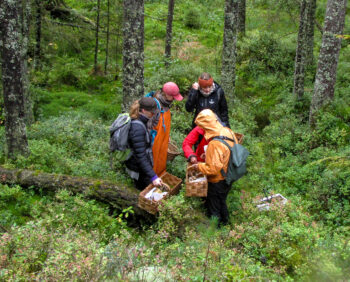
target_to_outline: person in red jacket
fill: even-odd
[[[198,126],[196,126],[187,136],[184,140],[182,146],[183,152],[184,150],[184,155],[188,160],[190,163],[195,164],[198,162],[205,162],[205,153],[204,146],[208,145],[208,141],[204,138],[204,130]],[[193,147],[195,144],[199,144],[198,145],[195,152],[193,151]]]

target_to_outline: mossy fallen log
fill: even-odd
[[[61,175],[22,169],[8,169],[0,166],[0,183],[13,185],[16,184],[24,188],[33,187],[31,186],[54,192],[61,189],[65,189],[74,193],[81,193],[86,197],[96,199],[109,204],[119,210],[132,206],[136,216],[148,217],[148,214],[137,206],[139,191],[133,187],[129,187],[123,184],[88,178],[66,175]]]

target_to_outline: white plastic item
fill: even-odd
[[[167,196],[167,192],[163,192],[159,193],[157,190],[157,187],[155,187],[149,191],[145,196],[145,198],[149,199],[150,200],[158,201],[162,199],[166,194]]]
[[[284,205],[288,202],[288,200],[280,194],[275,194],[264,198],[259,201],[260,204],[257,205],[257,207],[259,210],[260,211],[269,210],[271,205],[273,205],[272,200],[273,199],[275,199],[276,202],[277,200],[279,204]]]

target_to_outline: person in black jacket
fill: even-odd
[[[132,120],[129,132],[128,140],[132,153],[130,158],[126,160],[125,164],[127,168],[127,171],[133,180],[137,189],[142,190],[148,186],[151,182],[155,186],[160,186],[164,183],[162,181],[153,170],[153,164],[152,147],[149,132],[147,128],[147,124],[149,120],[158,111],[156,101],[150,97],[142,97],[141,99],[134,102],[130,109],[129,114]]]
[[[215,82],[209,73],[202,73],[197,82],[194,83],[189,93],[188,99],[186,102],[185,107],[188,112],[193,112],[195,109],[195,114],[193,119],[192,128],[196,126],[194,122],[197,116],[202,110],[207,109],[211,109],[219,118],[224,126],[229,127],[228,109],[227,102],[225,97],[224,92],[220,85]]]

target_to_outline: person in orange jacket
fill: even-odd
[[[195,168],[207,176],[208,182],[208,191],[206,203],[207,212],[210,217],[217,217],[220,225],[224,225],[228,223],[229,215],[226,200],[231,187],[227,184],[222,175],[221,170],[223,170],[226,174],[230,155],[230,151],[224,144],[219,141],[211,139],[217,136],[223,136],[225,140],[230,146],[234,146],[233,138],[238,143],[233,131],[229,128],[222,125],[219,119],[213,111],[209,109],[205,109],[199,113],[195,121],[196,125],[197,125],[204,130],[204,136],[209,142],[206,152],[205,162],[201,163],[195,164]]]
[[[166,171],[166,167],[168,146],[170,136],[171,122],[171,115],[170,108],[173,100],[181,101],[183,98],[179,91],[179,87],[173,82],[168,82],[163,85],[161,90],[147,94],[148,97],[153,97],[156,101],[158,106],[159,112],[152,120],[151,125],[153,129],[151,132],[154,138],[153,147],[152,146],[153,156],[154,162],[153,169],[157,175],[162,175]]]

